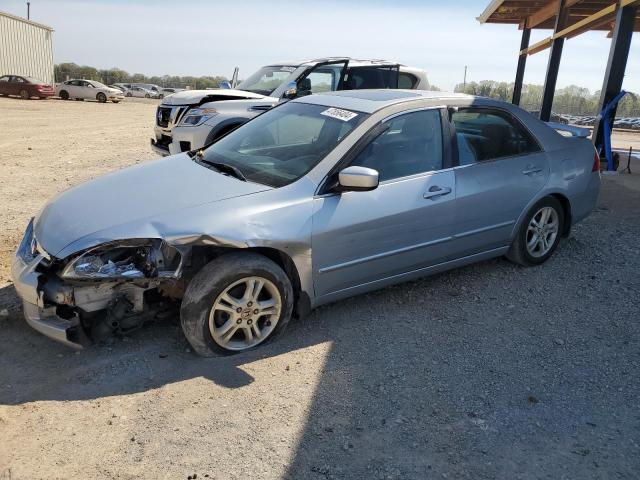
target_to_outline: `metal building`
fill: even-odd
[[[54,84],[53,44],[52,37],[53,31],[51,27],[0,11],[0,76],[11,74],[30,76],[45,82]]]

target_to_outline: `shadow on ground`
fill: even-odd
[[[0,290],[0,303],[9,308],[10,317],[1,321],[0,404],[17,405],[40,400],[82,400],[144,391],[199,376],[228,388],[242,387],[254,381],[241,367],[260,358],[284,354],[323,342],[332,342],[303,433],[285,476],[290,479],[557,478],[636,478],[640,463],[639,369],[640,365],[639,278],[640,199],[637,193],[608,184],[598,211],[563,242],[556,256],[542,268],[522,269],[499,259],[384,290],[320,308],[308,318],[293,323],[281,340],[250,353],[218,359],[201,359],[186,351],[188,347],[175,320],[150,325],[126,339],[117,339],[107,346],[90,348],[77,355],[30,330],[21,319],[12,286]]]

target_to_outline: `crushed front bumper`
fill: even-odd
[[[32,259],[22,255],[26,243],[23,239],[23,243],[14,257],[11,269],[12,277],[16,291],[23,303],[23,311],[26,322],[33,328],[44,335],[76,349],[80,349],[86,341],[78,317],[70,319],[61,318],[56,312],[57,307],[53,305],[45,305],[43,293],[39,288],[40,274],[35,270],[43,259],[44,255],[36,255]],[[25,241],[30,233],[28,229]]]

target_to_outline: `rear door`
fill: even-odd
[[[65,89],[68,93],[71,98],[82,98],[82,94],[79,86],[81,81],[79,80],[74,80],[66,82],[65,83]]]
[[[438,263],[447,256],[447,244],[451,237],[455,200],[455,177],[452,169],[448,168],[449,150],[443,139],[442,111],[438,109],[426,109],[394,116],[385,122],[387,128],[358,153],[347,165],[357,165],[375,169],[379,172],[380,185],[373,191],[318,195],[314,200],[312,245],[315,290],[317,297],[347,290],[354,294],[360,288],[367,291],[367,285]]]
[[[452,114],[458,148],[459,167],[455,168],[457,194],[454,235],[454,250],[459,257],[508,245],[515,223],[528,204],[545,185],[549,177],[549,167],[547,157],[534,137],[518,119],[505,110],[480,107],[471,107],[458,110]]]

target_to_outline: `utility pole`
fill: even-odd
[[[27,18],[29,21],[30,17],[30,2],[26,2],[27,4]]]
[[[465,64],[464,71],[463,89],[463,93],[466,93],[466,85],[467,71],[467,67]]]

